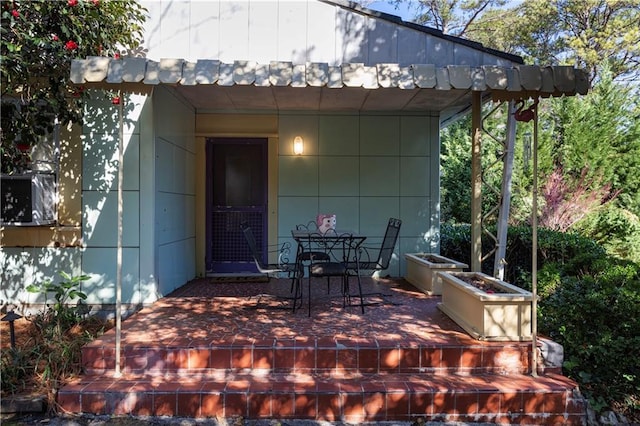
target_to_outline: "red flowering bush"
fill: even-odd
[[[1,103],[1,149],[3,173],[18,171],[25,162],[25,154],[17,148],[17,144],[29,146],[34,144],[53,129],[55,118],[62,125],[79,122],[81,118],[82,104],[88,94],[69,83],[71,59],[100,55],[114,55],[122,50],[135,49],[140,45],[146,10],[135,0],[73,0],[61,1],[39,0],[4,0],[0,3],[1,25],[0,60],[2,65],[0,71]]]

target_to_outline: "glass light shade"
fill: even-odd
[[[302,155],[304,151],[304,142],[302,137],[297,135],[294,139],[293,146],[293,151],[295,155]]]

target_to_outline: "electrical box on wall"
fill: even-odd
[[[57,217],[57,185],[55,173],[32,172],[23,174],[7,175],[1,175],[1,197],[0,201],[1,207],[1,219],[2,225],[19,226],[38,226],[55,224]]]

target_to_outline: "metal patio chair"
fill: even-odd
[[[384,237],[381,246],[378,248],[362,245],[357,248],[357,255],[347,263],[346,267],[347,271],[347,275],[345,283],[345,290],[349,295],[349,276],[356,276],[358,283],[358,290],[362,311],[364,314],[364,297],[369,295],[362,294],[362,289],[360,277],[364,271],[372,273],[379,271],[386,270],[389,266],[399,235],[400,228],[402,223],[401,219],[390,218],[388,222]]]
[[[293,296],[291,297],[268,295],[259,295],[262,296],[270,296],[293,301],[293,310],[295,311],[296,304],[299,297],[301,298],[300,281],[301,272],[298,266],[297,262],[289,263],[287,257],[289,253],[289,248],[287,244],[281,245],[274,251],[278,253],[278,263],[269,263],[264,261],[263,255],[257,244],[255,236],[251,228],[247,222],[243,222],[240,226],[249,247],[252,257],[259,272],[267,276],[269,280],[272,278],[278,278],[284,276],[292,280],[291,285]]]
[[[355,246],[353,243],[354,236],[349,233],[337,234],[333,230],[332,232],[323,234],[316,232],[310,232],[307,236],[298,238],[299,248],[299,256],[309,261],[306,264],[308,271],[308,301],[309,317],[311,314],[311,282],[312,278],[327,278],[328,292],[331,278],[335,277],[340,279],[341,289],[343,300],[343,305],[346,305],[345,292],[345,281],[347,272],[346,265],[350,256],[350,252]],[[304,257],[307,252],[308,256]]]

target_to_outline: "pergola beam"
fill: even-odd
[[[481,153],[482,113],[482,103],[481,92],[473,92],[472,103],[472,149],[471,168],[472,180],[471,209],[471,255],[470,268],[472,272],[481,272],[482,246],[482,176]]]

